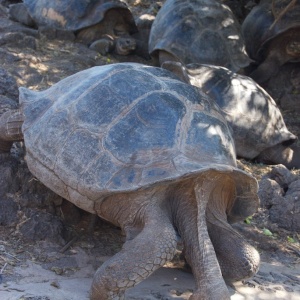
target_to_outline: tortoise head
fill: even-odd
[[[127,55],[133,52],[136,48],[136,42],[134,38],[127,36],[129,37],[120,37],[116,38],[116,42],[115,49],[116,53],[120,55]]]
[[[292,37],[289,41],[286,46],[286,51],[289,57],[291,57],[292,60],[300,60],[300,37],[299,33],[300,27],[296,28],[293,31],[292,29],[292,34],[291,32]]]

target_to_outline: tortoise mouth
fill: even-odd
[[[286,50],[287,54],[291,56],[296,58],[300,58],[300,41],[293,41],[288,44],[287,43]]]
[[[116,44],[116,50],[117,54],[123,55],[127,55],[134,51],[136,48],[136,42],[133,38],[127,37],[121,37],[117,39]]]
[[[300,26],[296,26],[294,27],[290,27],[283,30],[277,34],[272,36],[266,37],[266,39],[257,50],[255,56],[257,60],[262,60],[267,57],[269,52],[275,51],[275,52],[279,50],[281,56],[285,57],[288,56],[290,61],[297,61],[297,59],[300,59],[300,35],[299,37]]]

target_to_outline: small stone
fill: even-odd
[[[58,267],[52,267],[50,270],[54,272],[58,275],[62,275],[63,273],[63,269]]]
[[[54,287],[59,289],[60,288],[60,284],[56,281],[54,281],[49,284]]]

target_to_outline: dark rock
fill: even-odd
[[[280,164],[273,167],[270,173],[267,174],[266,177],[274,180],[284,189],[286,189],[289,185],[291,183],[296,180],[297,180],[298,177],[295,175],[283,165]]]
[[[27,26],[31,27],[35,26],[35,23],[33,19],[32,19],[23,3],[16,3],[18,4],[13,4],[9,6],[9,17],[13,20],[21,23]]]
[[[32,49],[36,49],[36,41],[34,37],[27,35],[21,32],[13,32],[2,35],[0,38],[0,45],[6,45],[15,47],[28,48]]]
[[[51,214],[41,211],[31,210],[27,216],[27,221],[21,225],[19,229],[22,234],[26,239],[34,241],[39,240],[47,240],[60,243],[65,243],[64,239],[62,238],[64,226],[60,218]]]
[[[300,232],[300,179],[292,173],[283,165],[277,165],[267,174],[263,177],[259,183],[259,189],[258,194],[261,201],[261,207],[268,209],[270,221],[277,224],[280,227],[290,231]]]
[[[288,196],[284,196],[286,197],[282,197],[282,201],[279,203],[274,204],[270,209],[269,212],[269,216],[271,221],[275,223],[280,227],[290,231],[299,231],[300,233],[300,203],[299,198],[297,201],[294,197]],[[298,202],[296,206],[296,201]],[[298,222],[296,221],[299,220]]]
[[[11,99],[18,103],[19,94],[18,91],[18,86],[14,77],[7,72],[4,68],[0,68],[0,95],[6,96],[6,97]],[[2,101],[1,99],[1,103],[2,105]]]
[[[16,55],[11,53],[5,49],[1,48],[0,49],[0,61],[2,61],[2,63],[6,64],[11,65],[17,62],[18,61],[20,61],[20,58]]]
[[[6,198],[7,197],[3,198],[1,195],[0,198],[0,226],[10,226],[17,222],[18,218],[18,207],[17,203],[15,203],[12,197]]]
[[[74,41],[75,39],[75,35],[72,31],[62,30],[46,27],[39,27],[39,29],[38,29],[40,37],[44,37],[50,40],[58,39],[59,40],[70,41]]]
[[[2,155],[0,158],[0,197],[4,197],[7,193],[11,193],[12,194],[18,191],[19,189],[20,183],[17,173],[18,175],[18,161],[14,158],[8,154],[6,155]]]
[[[64,199],[60,207],[60,208],[62,215],[63,220],[68,224],[74,225],[79,223],[81,219],[82,212],[83,211],[69,201],[65,200]]]
[[[18,107],[18,103],[15,101],[11,99],[6,96],[0,95],[0,116],[7,111],[12,109],[16,109]]]
[[[291,195],[295,197],[299,197],[300,199],[300,178],[299,180],[293,181],[288,187],[286,194],[286,196]]]
[[[269,178],[263,178],[259,183],[259,188],[258,193],[260,200],[260,206],[264,208],[270,208],[276,203],[280,203],[282,200],[284,193],[283,189],[280,186],[276,181]]]
[[[0,4],[6,7],[10,6],[9,5],[22,2],[22,0],[0,0]]]
[[[25,163],[24,165],[20,166],[19,171],[21,186],[20,193],[21,191],[22,198],[20,201],[20,206],[23,208],[29,208],[42,209],[50,213],[55,213],[55,207],[62,204],[63,199],[45,186],[31,174]]]

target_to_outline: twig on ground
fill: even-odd
[[[79,237],[79,235],[76,236],[65,245],[60,251],[60,253],[63,253],[77,241]]]

